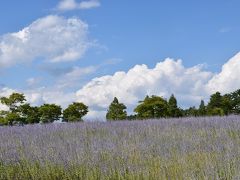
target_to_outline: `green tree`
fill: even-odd
[[[222,104],[221,109],[223,110],[224,114],[225,115],[229,115],[231,113],[232,107],[231,100],[229,95],[226,95],[222,96]]]
[[[166,100],[161,97],[155,96],[154,95],[150,97],[148,95],[144,100],[139,102],[140,104],[133,110],[137,113],[137,117],[141,119],[159,118],[163,117],[167,117],[168,115],[168,104]]]
[[[7,121],[9,125],[13,125],[15,123],[25,123],[24,119],[17,113],[13,112],[8,112],[6,116],[5,117],[6,122]]]
[[[214,115],[212,116],[218,115],[222,115],[222,111],[224,115],[228,115],[231,111],[231,100],[229,96],[227,95],[222,96],[220,92],[216,92],[215,94],[211,95],[210,100],[208,104],[207,109],[208,115]]]
[[[24,118],[22,118],[19,112],[19,108],[26,100],[24,94],[17,93],[13,93],[8,97],[2,97],[0,98],[0,102],[4,105],[6,105],[9,109],[9,111],[2,111],[1,114],[1,121],[5,123],[6,124],[13,125],[14,122],[20,122],[25,123]]]
[[[238,90],[237,90],[229,94],[226,95],[229,97],[230,103],[231,108],[230,113],[236,114],[240,114],[240,89]]]
[[[198,115],[198,111],[195,106],[189,108],[183,111],[185,112],[184,113],[183,112],[184,116],[191,117],[197,117]]]
[[[224,116],[224,110],[222,108],[218,108],[216,107],[212,109],[211,108],[209,112],[211,116]]]
[[[4,110],[0,111],[0,125],[8,125],[8,120],[7,122],[6,115],[9,113],[6,111],[2,111]]]
[[[22,118],[23,118],[25,122],[31,124],[35,123],[39,123],[40,122],[39,111],[38,107],[33,107],[29,105],[31,104],[26,103],[28,104],[24,104],[20,106],[19,107],[19,113],[20,113]]]
[[[201,100],[198,111],[199,116],[206,116],[207,113],[205,104],[204,100]]]
[[[26,100],[24,94],[17,93],[13,93],[8,97],[2,97],[0,98],[0,102],[5,105],[8,106],[11,112],[17,112],[18,110],[19,105],[23,104]]]
[[[49,123],[54,122],[54,121],[59,119],[62,113],[61,112],[62,110],[60,106],[53,104],[45,104],[39,107],[39,109],[40,121],[44,123]]]
[[[137,116],[138,115],[135,114],[127,116],[127,120],[132,121],[133,120],[137,120]]]
[[[76,122],[77,121],[82,121],[82,117],[86,115],[88,112],[88,106],[85,105],[85,104],[78,102],[74,102],[74,103],[68,106],[68,108],[66,108],[63,112],[63,117],[64,121]]]
[[[177,100],[173,94],[172,94],[168,102],[168,106],[169,116],[172,117],[178,117],[182,116],[181,113],[180,109],[179,109],[177,104]]]
[[[208,104],[208,108],[210,109],[217,108],[221,108],[222,106],[222,96],[220,92],[215,92],[217,93],[212,94],[210,98],[210,100]]]
[[[127,118],[126,106],[122,103],[119,103],[118,99],[115,97],[113,101],[110,105],[107,112],[106,117],[107,120],[126,120]]]

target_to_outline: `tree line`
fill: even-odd
[[[113,102],[110,105],[106,116],[107,120],[126,120],[124,119],[131,120],[149,119],[168,118],[190,117],[209,116],[226,116],[232,114],[240,114],[240,89],[236,91],[228,94],[222,95],[219,91],[211,95],[208,104],[205,104],[204,100],[201,101],[198,107],[193,106],[187,109],[183,109],[178,106],[177,99],[173,94],[168,100],[158,96],[153,95],[151,96],[145,96],[144,100],[140,101],[136,108],[134,109],[135,115],[127,115],[126,107],[123,103],[119,103],[118,99],[114,98]]]
[[[13,93],[8,97],[2,97],[0,98],[0,102],[8,107],[8,111],[0,111],[0,124],[3,125],[29,124],[40,123],[51,123],[57,120],[61,119],[66,122],[69,122],[82,121],[82,117],[88,113],[88,106],[80,102],[75,102],[71,104],[65,109],[63,110],[60,105],[52,104],[42,104],[44,105],[38,107],[36,106],[32,106],[28,103],[26,103],[26,99],[24,95],[24,94],[17,93]]]
[[[240,89],[236,91],[228,94],[223,95],[219,92],[212,94],[209,101],[207,105],[205,105],[205,101],[201,100],[199,107],[191,107],[187,109],[181,109],[178,105],[176,97],[173,94],[168,100],[158,96],[154,95],[150,96],[146,96],[137,106],[134,110],[135,114],[131,115],[127,115],[127,107],[122,103],[115,97],[109,107],[106,115],[106,119],[110,121],[115,120],[123,120],[150,119],[178,117],[199,116],[222,116],[232,114],[240,114]],[[57,120],[61,119],[65,122],[72,122],[83,121],[82,119],[88,112],[88,106],[81,102],[74,102],[65,109],[58,105],[54,104],[44,104],[40,106],[32,106],[28,103],[26,101],[25,95],[20,93],[13,93],[8,97],[0,97],[0,102],[8,107],[8,111],[0,111],[0,125],[32,124],[37,123],[51,123]]]

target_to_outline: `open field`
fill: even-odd
[[[130,121],[99,123],[52,124],[46,125],[30,125],[22,127],[0,127],[0,179],[84,179],[236,179],[240,178],[240,117],[236,116],[230,116],[228,117],[194,118],[153,120],[143,121]]]

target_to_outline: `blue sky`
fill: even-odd
[[[61,18],[61,21],[72,19],[79,20],[87,25],[87,29],[79,29],[77,38],[86,40],[81,45],[91,44],[78,56],[69,60],[54,62],[49,62],[52,55],[44,54],[46,50],[43,50],[43,58],[38,53],[28,57],[29,52],[25,48],[23,58],[27,57],[26,61],[13,54],[17,51],[5,52],[6,56],[0,55],[0,84],[4,87],[13,90],[29,93],[39,93],[40,102],[48,102],[47,98],[42,97],[48,90],[52,93],[56,91],[65,95],[71,94],[69,100],[60,103],[71,102],[75,93],[81,94],[76,100],[89,102],[85,98],[86,93],[77,92],[84,88],[91,91],[87,85],[92,82],[93,78],[109,75],[114,79],[114,73],[121,71],[127,72],[137,65],[145,64],[150,69],[154,69],[159,62],[172,63],[164,60],[171,57],[175,64],[179,58],[183,61],[179,64],[186,70],[200,64],[205,64],[199,68],[199,72],[209,72],[209,77],[203,81],[211,81],[213,77],[222,73],[222,67],[228,60],[239,52],[240,32],[239,18],[240,14],[239,8],[240,4],[239,0],[215,0],[209,1],[205,0],[199,1],[185,0],[181,1],[175,0],[127,1],[91,0],[81,1],[65,0],[65,5],[71,3],[75,6],[59,8],[63,0],[26,0],[22,1],[10,0],[1,1],[0,10],[0,43],[7,43],[8,47],[22,47],[16,44],[15,39],[9,38],[8,34],[16,33],[29,26],[38,20],[50,16]],[[169,96],[163,90],[155,91],[165,85],[164,82],[151,90],[146,89],[138,95],[138,90],[134,90],[133,97],[141,98],[143,94],[152,93]],[[209,92],[199,95],[197,100],[179,100],[184,105],[192,105],[201,98],[206,98]],[[41,52],[33,43],[43,42],[38,37],[26,47]],[[166,90],[183,97],[184,91],[181,85],[180,89]],[[102,94],[106,98],[96,102],[108,101],[116,94],[115,93]],[[99,107],[95,104],[91,104],[92,109],[104,111],[106,105]],[[72,83],[59,88],[59,82],[64,80]],[[70,41],[66,49],[70,49],[79,42]],[[62,47],[53,55],[60,55],[66,46]],[[79,6],[83,3],[91,3],[90,7]],[[49,38],[46,34],[44,40],[47,45]],[[11,56],[7,53],[12,54],[9,61],[6,57]],[[37,36],[33,32],[30,36]],[[60,21],[55,18],[56,23]],[[68,80],[69,75],[72,80]],[[93,88],[93,92],[98,90]],[[234,88],[229,88],[223,92]],[[122,97],[122,102],[126,98]],[[10,61],[14,63],[5,63]],[[82,50],[78,48],[76,51]]]

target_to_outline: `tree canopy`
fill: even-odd
[[[116,96],[110,105],[107,112],[106,117],[107,120],[123,120],[127,119],[127,116],[126,107],[123,103],[119,103],[118,98],[117,100]]]
[[[152,95],[154,96],[148,97],[150,96],[146,96],[144,100],[139,102],[140,103],[133,111],[137,113],[137,117],[141,119],[159,118],[163,117],[167,117],[168,115],[168,104],[166,100],[161,97]]]
[[[63,112],[63,117],[64,121],[69,122],[71,122],[82,121],[82,117],[88,113],[88,106],[85,105],[85,104],[77,102],[73,102],[75,103],[69,105],[68,108],[66,108]]]
[[[49,123],[54,122],[54,121],[59,119],[62,113],[62,108],[60,106],[53,104],[45,104],[39,107],[39,111],[40,121],[44,123]]]
[[[171,117],[181,117],[182,115],[180,109],[179,109],[177,104],[177,100],[173,94],[172,94],[170,98],[169,97],[168,106],[168,112],[169,110],[168,114],[169,113],[168,115]]]

